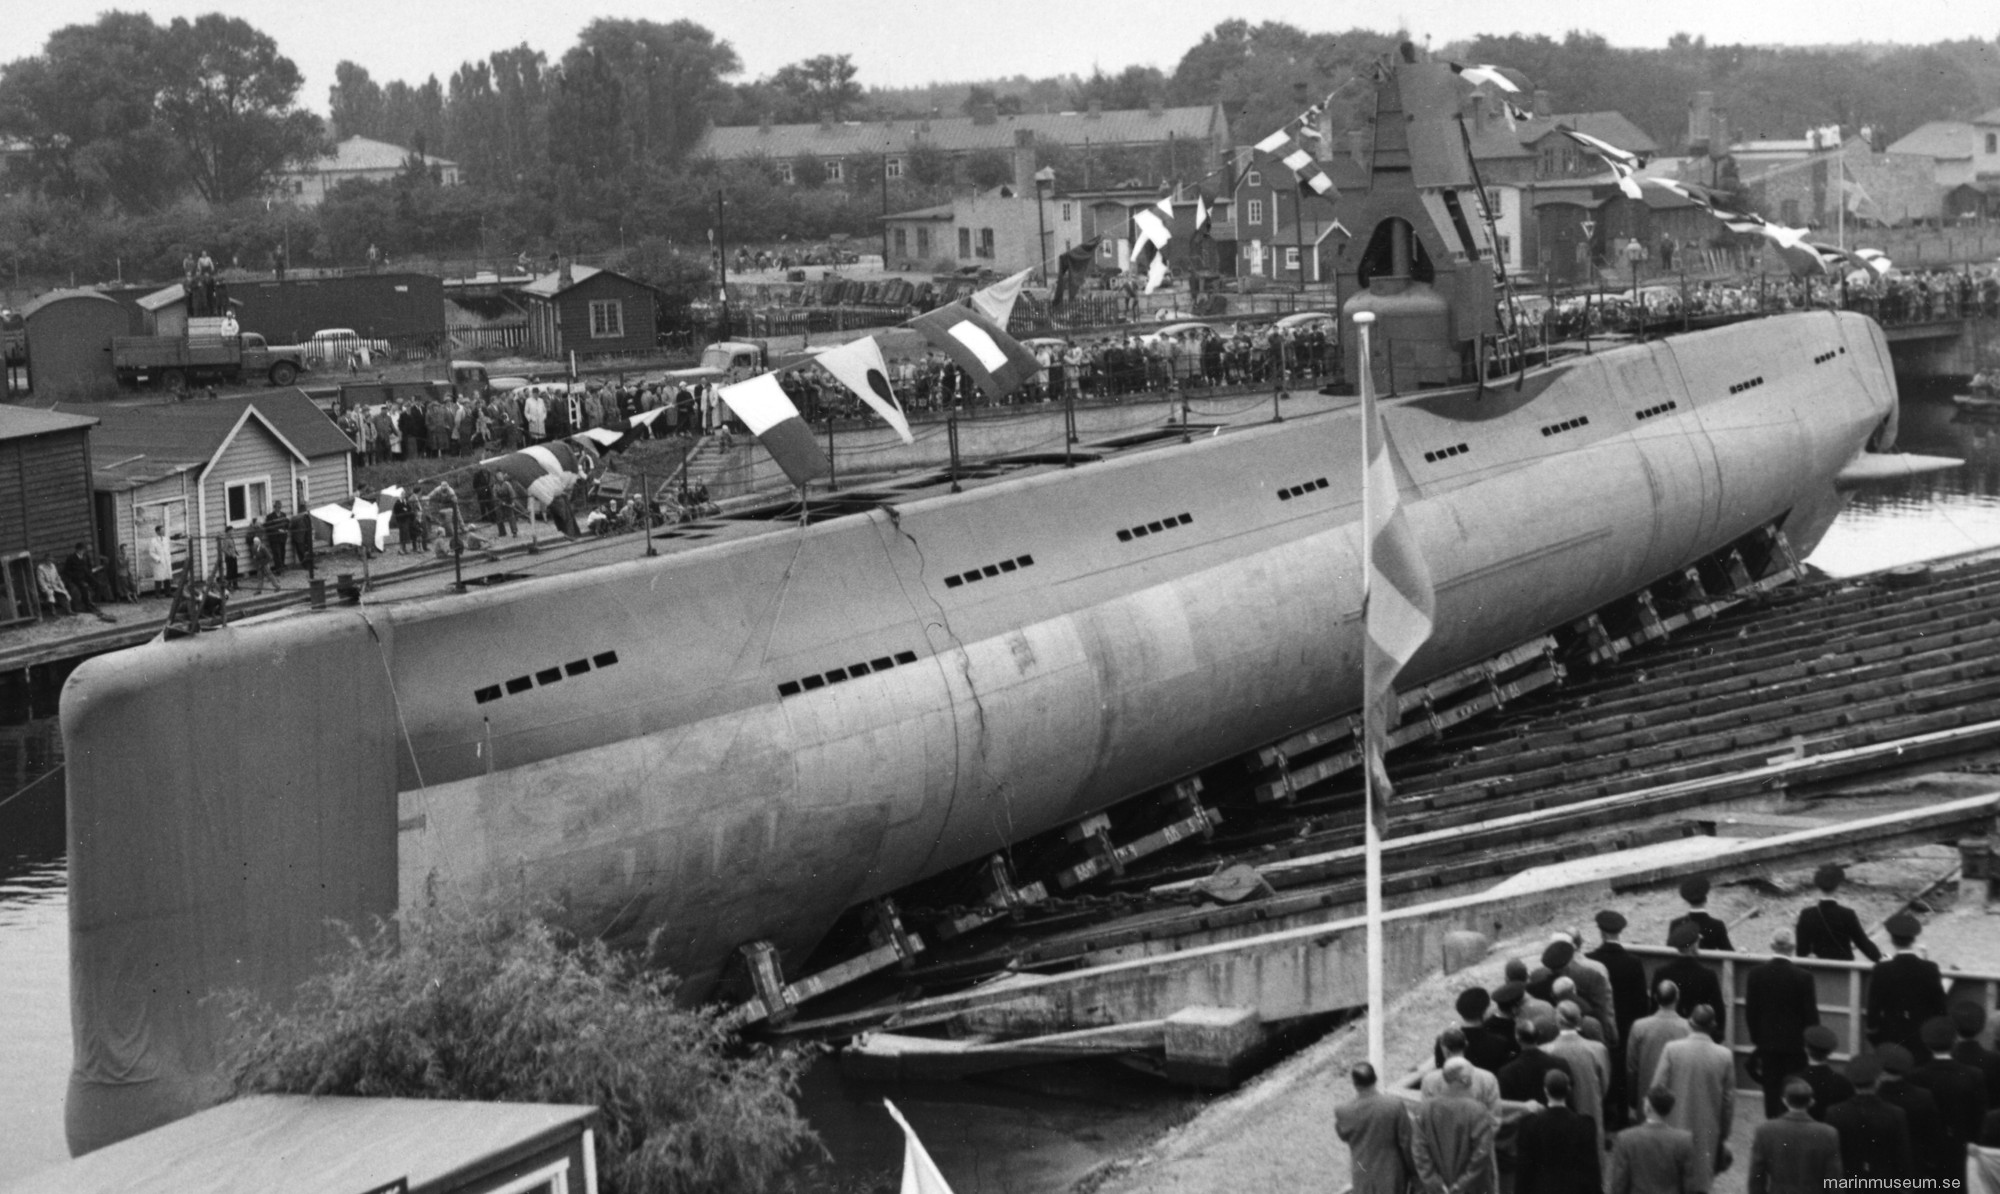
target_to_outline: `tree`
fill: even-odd
[[[29,179],[43,195],[95,207],[107,201],[127,211],[151,211],[167,204],[182,182],[177,146],[157,118],[154,103],[160,79],[159,64],[163,32],[144,14],[108,12],[91,25],[66,26],[52,34],[41,55],[9,63],[0,74],[0,134],[16,137],[30,145]]]
[[[1357,78],[1365,79],[1373,62],[1394,50],[1405,34],[1353,29],[1338,33],[1308,33],[1283,22],[1250,23],[1234,18],[1220,23],[1182,57],[1169,82],[1168,97],[1176,104],[1221,103],[1237,141],[1251,143],[1299,116],[1306,106],[1332,98],[1327,108],[1334,127],[1361,127],[1373,114],[1373,88],[1352,85]],[[1485,59],[1509,65],[1506,59]]]
[[[200,194],[214,204],[261,193],[270,175],[289,162],[311,158],[323,148],[323,127],[317,115],[292,107],[302,80],[295,63],[279,54],[274,40],[240,19],[209,13],[192,22],[176,17],[163,38],[159,112],[181,147],[188,177]]]
[[[843,120],[862,98],[862,87],[854,81],[857,71],[847,54],[818,56],[780,68],[771,78],[771,86],[788,101],[788,110],[794,114],[790,119],[801,120],[814,118],[835,121]]]
[[[621,132],[640,161],[678,161],[695,147],[716,111],[728,101],[728,89],[723,79],[742,70],[734,47],[694,21],[678,20],[664,24],[652,21],[598,18],[580,32],[578,44],[563,59],[566,71],[580,55],[594,55],[619,87],[623,97]]]
[[[383,135],[384,117],[383,89],[374,82],[366,69],[350,61],[342,60],[335,67],[336,80],[329,93],[330,120],[333,134],[338,137],[363,136],[380,139]]]
[[[237,1094],[283,1093],[593,1104],[603,1112],[604,1189],[629,1194],[763,1189],[795,1151],[815,1142],[793,1103],[804,1062],[799,1056],[738,1044],[718,1011],[685,1009],[674,1002],[677,980],[597,941],[570,941],[526,908],[504,905],[456,910],[430,909],[405,919],[400,937],[385,927],[367,937],[353,936],[329,970],[304,982],[288,1011],[238,995],[223,1067]]]
[[[1100,68],[1073,89],[1071,98],[1072,106],[1084,110],[1094,101],[1107,110],[1125,110],[1142,109],[1162,100],[1168,88],[1168,79],[1157,67],[1134,65],[1127,67],[1115,76],[1108,76]]]

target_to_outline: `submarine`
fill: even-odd
[[[513,889],[555,902],[573,931],[653,951],[701,999],[738,949],[755,942],[796,963],[850,908],[1351,711],[1361,703],[1361,411],[1351,406],[1062,464],[1031,464],[947,487],[935,475],[880,487],[818,519],[749,519],[663,542],[659,556],[477,589],[273,616],[95,658],[73,672],[60,703],[68,773],[73,1062],[65,1119],[78,1154],[208,1106],[223,1094],[213,1060],[225,1023],[211,993],[238,988],[281,999],[339,942],[338,928],[445,900]],[[1803,311],[1547,359],[1494,378],[1487,356],[1498,329],[1494,264],[1457,115],[1461,82],[1444,63],[1402,61],[1380,78],[1366,189],[1341,201],[1360,251],[1342,265],[1345,313],[1377,316],[1374,358],[1359,362],[1352,319],[1342,318],[1349,381],[1370,368],[1405,512],[1436,588],[1435,632],[1402,673],[1410,685],[1480,661],[1674,574],[1748,536],[1778,532],[1803,556],[1841,510],[1844,478],[1877,473],[1894,443],[1897,393],[1883,331],[1858,313]]]

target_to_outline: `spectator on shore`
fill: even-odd
[[[47,553],[36,567],[36,579],[44,614],[67,616],[75,612],[68,588],[62,577],[53,553]]]
[[[290,519],[286,513],[282,502],[274,502],[263,523],[263,530],[274,576],[283,574],[285,570]]]
[[[1335,1133],[1349,1148],[1352,1194],[1406,1194],[1413,1172],[1411,1153],[1413,1136],[1411,1116],[1401,1098],[1379,1092],[1376,1069],[1365,1061],[1350,1071],[1357,1097],[1335,1109]]]
[[[1676,1106],[1668,1119],[1675,1126],[1689,1131],[1695,1140],[1699,1190],[1708,1188],[1713,1174],[1726,1166],[1724,1156],[1734,1117],[1735,1065],[1733,1052],[1719,1041],[1717,1022],[1713,1009],[1704,1004],[1695,1008],[1688,1020],[1693,1031],[1681,1040],[1670,1042],[1663,1050],[1651,1085],[1671,1091]]]
[[[267,581],[274,591],[282,588],[272,571],[272,556],[263,531],[252,529],[246,536],[251,570],[257,578],[256,592],[262,594]]]
[[[1419,1179],[1426,1190],[1448,1190],[1460,1194],[1498,1194],[1494,1146],[1496,1127],[1493,1115],[1470,1094],[1471,1064],[1459,1056],[1448,1061],[1442,1072],[1445,1085],[1444,1097],[1427,1100],[1418,1111],[1413,1133],[1412,1159]]]
[[[1644,1121],[1619,1133],[1612,1150],[1606,1190],[1609,1194],[1667,1194],[1704,1194],[1711,1189],[1707,1166],[1700,1163],[1693,1134],[1668,1122],[1676,1107],[1675,1095],[1665,1088],[1650,1089],[1643,1099]]]
[[[1814,1097],[1808,1111],[1813,1118],[1825,1122],[1830,1109],[1854,1095],[1855,1088],[1845,1075],[1831,1065],[1831,1055],[1838,1045],[1838,1039],[1833,1030],[1821,1024],[1806,1030],[1802,1035],[1809,1062],[1800,1075],[1812,1089]]]
[[[1802,1077],[1794,1076],[1786,1080],[1781,1095],[1785,1112],[1756,1127],[1751,1150],[1748,1180],[1752,1194],[1818,1194],[1832,1187],[1828,1180],[1843,1178],[1839,1133],[1836,1129],[1812,1119],[1808,1110],[1813,1098],[1811,1087]]]
[[[1781,930],[1772,937],[1773,959],[1750,968],[1746,980],[1745,1018],[1754,1051],[1751,1064],[1752,1075],[1762,1084],[1766,1119],[1775,1119],[1787,1113],[1784,1093],[1788,1080],[1806,1069],[1805,1030],[1818,1024],[1817,996],[1813,977],[1790,960],[1795,945],[1789,930]]]

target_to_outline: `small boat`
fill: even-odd
[[[2000,414],[2000,394],[1992,391],[1973,391],[1975,392],[1954,395],[1952,400],[1962,410],[1984,413]]]

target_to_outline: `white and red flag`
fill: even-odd
[[[717,394],[766,449],[795,486],[804,486],[811,480],[831,473],[831,464],[808,426],[773,374],[766,373],[718,390]]]
[[[1024,269],[1015,274],[1000,280],[970,295],[970,302],[995,323],[1004,328],[1008,323],[1024,284],[1033,269]]]
[[[854,393],[892,427],[906,444],[914,443],[906,416],[890,385],[887,368],[879,346],[873,337],[864,337],[850,343],[819,352],[814,360]]]
[[[1018,389],[1037,374],[1039,364],[1033,355],[1002,329],[975,309],[949,304],[912,319],[908,323],[945,354],[976,383],[989,401],[997,401]]]

